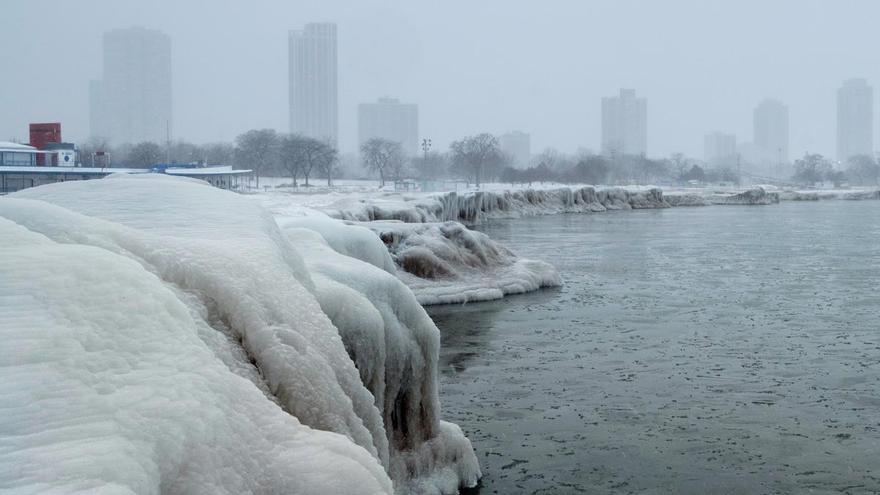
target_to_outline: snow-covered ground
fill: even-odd
[[[436,381],[439,332],[409,289],[389,272],[388,253],[379,238],[364,228],[351,235],[338,229],[361,229],[328,219],[314,219],[315,227],[281,225],[254,200],[192,180],[150,175],[54,184],[25,190],[0,199],[0,386],[0,489],[17,492],[210,493],[383,493],[400,492],[455,493],[459,486],[474,486],[481,472],[469,441],[455,425],[441,421]]]

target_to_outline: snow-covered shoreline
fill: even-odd
[[[351,245],[356,257],[337,252],[318,230],[281,226],[254,200],[198,182],[166,177],[113,177],[102,180],[60,183],[29,189],[0,199],[0,305],[0,351],[4,368],[0,391],[7,400],[0,415],[0,470],[9,474],[0,479],[0,490],[113,491],[136,493],[231,493],[292,491],[300,493],[456,493],[459,487],[475,485],[481,474],[471,444],[457,426],[442,421],[437,390],[438,330],[410,290],[378,264],[389,255],[379,238],[368,231]],[[327,218],[332,228],[360,229]]]
[[[283,222],[320,212],[353,225],[364,226],[380,237],[388,248],[395,269],[384,267],[388,272],[394,273],[412,289],[421,304],[461,303],[497,299],[507,295],[560,285],[562,280],[552,267],[541,261],[522,259],[488,238],[466,228],[488,220],[565,213],[596,213],[613,210],[729,205],[770,205],[789,200],[830,199],[880,199],[878,190],[824,191],[817,192],[778,190],[770,186],[747,188],[703,188],[663,189],[651,186],[606,187],[585,185],[573,186],[547,184],[526,188],[507,188],[499,184],[488,184],[480,191],[426,193],[414,192],[388,192],[365,189],[352,190],[353,185],[347,185],[344,193],[324,190],[311,194],[281,192],[257,195],[258,199]]]

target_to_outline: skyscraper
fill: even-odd
[[[530,134],[518,131],[512,131],[499,136],[499,146],[502,152],[510,156],[513,162],[512,166],[516,168],[527,168],[531,157]]]
[[[91,135],[103,137],[115,144],[149,141],[160,143],[166,142],[172,119],[171,46],[170,38],[160,31],[136,27],[125,29],[117,29],[105,33],[103,37],[103,81],[93,81],[90,86]]]
[[[837,159],[844,162],[852,156],[861,155],[873,155],[873,91],[865,79],[852,79],[845,82],[837,93]]]
[[[637,98],[635,89],[621,89],[618,97],[602,97],[602,152],[606,155],[618,154],[635,155],[646,154],[647,141],[646,98]]]
[[[289,34],[289,88],[290,126],[291,132],[327,141],[336,147],[338,139],[337,90],[337,31],[335,23],[309,23],[301,30],[292,30]]]
[[[737,151],[736,136],[732,134],[728,134],[716,131],[704,137],[704,158],[707,164],[714,167],[735,166],[737,163]]]
[[[405,153],[411,157],[418,152],[418,105],[401,103],[397,99],[387,98],[380,98],[377,102],[360,104],[358,108],[359,145],[373,138],[381,138],[400,143]]]
[[[753,110],[753,142],[761,156],[763,163],[776,165],[789,162],[789,116],[788,107],[779,101],[772,99],[765,99]]]

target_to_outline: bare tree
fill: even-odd
[[[323,149],[317,156],[317,167],[320,172],[326,176],[328,187],[332,186],[332,179],[337,171],[338,157],[338,150],[333,146],[325,142]]]
[[[487,133],[483,133],[474,136],[470,136],[454,142],[450,145],[451,153],[451,159],[454,169],[474,178],[475,184],[479,188],[485,170],[489,167],[503,164],[503,156],[499,148],[497,137]]]
[[[170,159],[170,163],[190,163],[202,161],[204,159],[200,148],[195,144],[183,141],[179,141],[171,143],[167,151],[167,155]]]
[[[296,134],[282,136],[279,141],[279,163],[281,167],[293,181],[293,187],[298,187],[298,177],[301,173],[303,164],[303,159],[301,155],[302,148],[301,141],[306,138]]]
[[[114,154],[114,150],[112,150],[105,138],[93,136],[80,145],[78,150],[79,156],[79,162],[80,166],[97,167],[107,166],[107,155]]]
[[[210,143],[202,146],[201,150],[202,158],[206,164],[221,165],[226,165],[231,164],[234,158],[235,148],[232,144],[222,142],[218,143]]]
[[[279,161],[281,166],[293,180],[294,187],[298,186],[297,179],[300,174],[304,177],[306,186],[308,186],[311,173],[316,170],[326,174],[328,181],[328,186],[331,185],[333,171],[338,157],[337,150],[329,144],[320,140],[296,134],[281,137],[279,145]]]
[[[133,146],[126,155],[125,161],[128,165],[140,168],[149,168],[161,162],[163,155],[161,147],[157,144],[152,142],[142,142]]]
[[[880,177],[880,166],[872,156],[868,155],[857,155],[850,157],[847,161],[848,168],[847,174],[852,182],[862,185],[877,185]]]
[[[278,137],[275,131],[271,129],[262,129],[260,130],[251,130],[239,135],[236,139],[236,160],[239,164],[254,170],[256,177],[256,185],[259,189],[259,180],[260,176],[263,171],[270,171],[277,165],[278,151]]]
[[[362,144],[361,149],[363,165],[370,171],[379,173],[381,186],[384,188],[386,175],[399,180],[405,163],[404,153],[400,143],[380,138],[373,138]]]
[[[413,167],[418,177],[427,180],[434,180],[446,176],[448,172],[448,160],[447,155],[432,151],[421,157],[413,158]]]

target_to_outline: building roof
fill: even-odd
[[[149,173],[150,169],[130,168],[109,168],[87,167],[70,167],[48,166],[0,166],[0,173],[52,174],[68,174],[91,175],[107,175],[115,173]]]
[[[193,177],[207,176],[228,175],[243,175],[252,173],[252,170],[233,170],[231,166],[218,166],[214,167],[190,168],[168,168],[164,170],[166,174],[171,175]]]
[[[0,141],[0,150],[5,151],[38,151],[35,147],[23,144],[11,142],[4,141]]]

